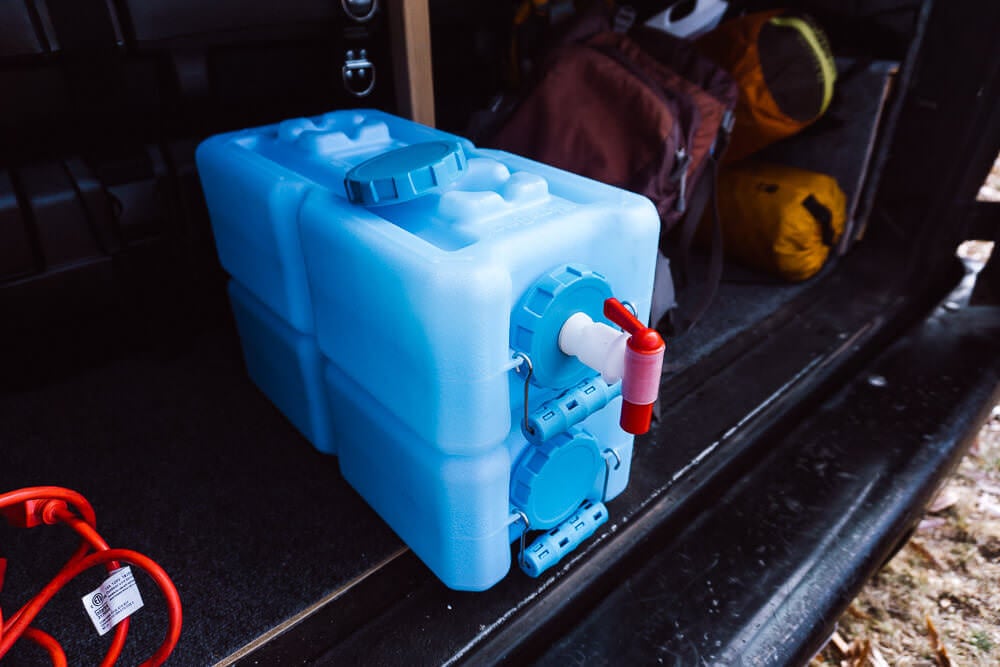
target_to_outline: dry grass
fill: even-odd
[[[881,572],[873,579],[839,621],[838,636],[813,663],[817,665],[848,665],[852,667],[887,664],[905,666],[954,664],[992,666],[1000,664],[1000,408],[999,404],[960,466],[929,507],[913,538]]]
[[[978,194],[977,199],[983,201],[1000,202],[1000,157],[998,157]]]

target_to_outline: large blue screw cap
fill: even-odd
[[[345,176],[345,188],[350,202],[367,206],[404,202],[427,194],[455,181],[466,170],[467,160],[461,145],[455,142],[443,141],[432,141],[408,146],[376,156],[351,169]]]
[[[594,487],[595,481],[604,469],[605,463],[595,439],[583,431],[575,430],[559,434],[542,444],[529,446],[523,454],[512,473],[511,482],[511,499],[513,504],[524,512],[532,529],[546,530],[558,525],[572,514],[587,497]]]
[[[574,313],[583,312],[596,321],[604,321],[603,308],[605,300],[613,296],[611,286],[603,275],[578,265],[568,264],[557,268],[542,277],[528,289],[512,313],[511,345],[514,350],[526,353],[531,359],[533,367],[532,381],[540,387],[567,388],[595,373],[578,360],[562,352],[558,345],[558,337],[564,323]]]

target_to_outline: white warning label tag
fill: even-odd
[[[142,599],[130,568],[126,566],[112,571],[104,582],[95,590],[81,598],[85,608],[99,634],[104,635],[121,621],[143,607]]]

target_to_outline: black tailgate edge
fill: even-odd
[[[665,539],[657,554],[621,581],[614,590],[560,636],[536,637],[515,649],[477,656],[490,662],[532,659],[541,664],[628,664],[707,665],[726,664],[782,665],[807,663],[833,632],[837,618],[918,521],[928,500],[958,461],[1000,394],[1000,309],[948,304],[891,346],[815,414],[771,445],[771,452],[673,537]]]

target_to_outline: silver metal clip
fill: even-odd
[[[524,524],[524,528],[520,535],[519,539],[518,566],[523,568],[524,559],[526,534],[529,532],[530,524],[528,518],[524,512],[515,508],[514,513],[516,516],[510,525],[520,520]]]
[[[606,472],[603,487],[601,501],[605,501],[607,498],[607,491],[609,479],[612,471],[616,470],[621,466],[622,462],[620,454],[614,448],[607,448],[602,452],[606,467]],[[611,457],[613,457],[615,462],[613,468],[611,462]]]
[[[617,33],[626,33],[633,25],[637,17],[637,12],[631,5],[621,5],[614,14],[613,19],[613,31]]]
[[[523,411],[524,415],[522,425],[525,431],[529,433],[534,433],[533,429],[529,426],[529,393],[530,383],[533,373],[533,365],[529,356],[522,352],[516,352],[514,355],[515,358],[520,357],[527,366],[527,372],[525,376],[523,401],[524,403]]]

